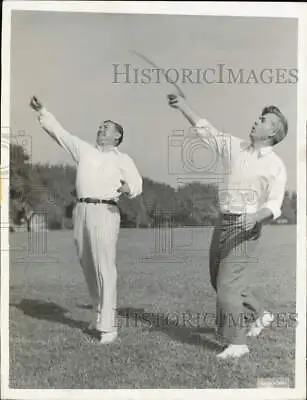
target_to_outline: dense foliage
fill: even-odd
[[[30,164],[28,155],[24,151],[22,147],[17,145],[11,145],[10,150],[10,220],[17,225],[22,216],[26,214],[31,210],[47,214],[49,229],[60,229],[66,227],[71,227],[71,217],[75,199],[74,194],[75,168],[67,165]],[[212,224],[218,213],[217,188],[211,184],[203,184],[196,182],[190,183],[176,189],[164,183],[159,183],[147,178],[143,178],[143,194],[132,200],[124,198],[120,199],[120,207],[123,227],[151,227],[157,225],[161,219],[165,220],[170,219],[173,226],[198,226]],[[286,191],[282,209],[282,217],[287,219],[288,223],[296,223],[296,193]]]

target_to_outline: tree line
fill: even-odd
[[[12,224],[20,224],[22,220],[30,211],[47,214],[48,228],[53,229],[72,228],[72,214],[75,203],[75,183],[76,169],[70,165],[29,164],[29,157],[21,146],[13,144],[10,147],[10,220]],[[144,177],[143,182],[143,194],[134,199],[121,198],[119,202],[121,217],[121,223],[123,227],[153,227],[160,224],[162,220],[178,227],[212,225],[215,221],[219,214],[218,193],[215,185],[196,182],[189,183],[176,189],[164,183],[160,183]],[[286,191],[282,208],[282,218],[291,224],[296,224],[297,197],[295,192]]]

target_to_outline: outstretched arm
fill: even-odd
[[[218,152],[222,152],[225,147],[225,135],[218,131],[209,121],[204,118],[199,117],[199,115],[192,110],[183,98],[177,95],[172,94],[168,95],[169,105],[173,108],[178,109],[189,122],[192,126],[194,130],[200,138],[210,145],[214,146]]]
[[[171,94],[167,96],[169,100],[169,105],[174,108],[180,110],[183,115],[190,123],[193,127],[195,127],[200,119],[200,118],[188,105],[180,96]]]
[[[195,127],[200,136],[207,136],[219,134],[219,132],[210,122],[203,118],[202,118],[190,108],[186,101],[180,96],[171,94],[172,95],[168,95],[169,105],[173,108],[180,110],[183,115],[190,123],[194,127]],[[206,127],[205,131],[202,130],[203,127]]]
[[[73,135],[66,131],[51,113],[46,110],[41,102],[34,96],[33,96],[31,100],[30,105],[34,111],[36,111],[38,115],[38,119],[42,127],[48,134],[51,137],[65,150],[71,155],[75,162],[79,162],[80,158],[80,154],[83,148],[90,145]]]

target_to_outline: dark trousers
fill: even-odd
[[[261,232],[262,226],[257,224],[252,230],[248,231],[235,227],[234,222],[240,216],[237,214],[223,214],[214,230],[211,242],[210,255],[210,276],[211,284],[217,294],[216,317],[218,335],[229,343],[234,344],[246,344],[246,339],[244,311],[244,306],[253,313],[256,318],[262,315],[263,309],[261,304],[248,287],[249,281],[249,273],[251,268],[255,268],[255,262],[252,258],[253,253],[257,245]]]

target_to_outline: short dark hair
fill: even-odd
[[[278,130],[275,132],[275,136],[273,138],[273,145],[275,145],[282,141],[287,135],[288,131],[288,123],[286,118],[283,114],[279,109],[279,108],[273,105],[264,108],[261,115],[263,116],[267,114],[272,114],[276,115],[279,119],[280,123]]]
[[[124,130],[122,126],[114,121],[112,120],[107,120],[103,122],[108,123],[112,123],[114,126],[116,130],[116,131],[120,133],[120,136],[117,141],[116,146],[118,146],[122,143],[124,134]]]

